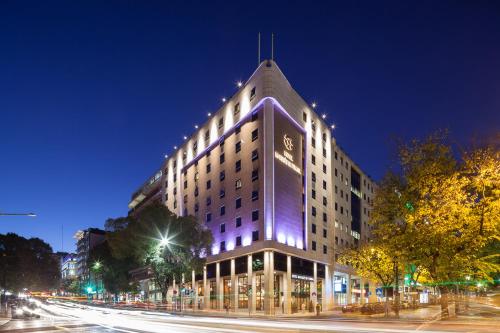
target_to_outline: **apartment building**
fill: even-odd
[[[375,296],[374,286],[356,277],[352,269],[335,264],[335,259],[342,247],[355,246],[370,239],[367,222],[374,184],[336,143],[331,127],[292,87],[275,62],[267,59],[261,63],[245,84],[214,113],[209,114],[208,120],[180,144],[155,173],[132,197],[129,207],[132,214],[146,205],[148,200],[159,200],[177,215],[193,215],[212,231],[214,241],[203,272],[193,272],[192,277],[184,277],[184,287],[193,290],[194,303],[203,309],[260,312],[267,314],[290,313],[309,310],[319,304],[322,309],[332,309],[335,305],[366,301],[369,295]]]
[[[90,277],[90,270],[87,261],[90,255],[90,251],[96,246],[104,242],[106,231],[96,228],[89,228],[85,230],[80,230],[75,233],[74,237],[77,241],[76,246],[77,246],[76,259],[76,273],[79,278],[81,282],[89,281]]]

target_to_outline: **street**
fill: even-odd
[[[292,332],[383,332],[400,333],[413,332],[498,332],[497,326],[498,320],[483,320],[479,319],[465,320],[417,322],[367,319],[323,318],[316,319],[294,318],[267,319],[261,318],[230,318],[207,316],[172,315],[161,313],[142,311],[107,309],[90,306],[59,302],[43,306],[40,319],[19,319],[13,320],[0,327],[0,331],[14,333],[45,332],[124,332],[128,333],[157,332]]]

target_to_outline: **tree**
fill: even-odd
[[[399,169],[387,173],[376,192],[370,223],[373,227],[375,242],[387,246],[391,254],[407,264],[414,264],[425,269],[433,283],[440,287],[443,310],[447,309],[448,282],[463,279],[468,270],[481,268],[478,254],[487,244],[499,235],[499,174],[500,163],[498,151],[489,147],[474,150],[462,154],[462,158],[458,160],[451,146],[446,142],[446,133],[436,133],[421,141],[415,140],[399,147],[398,163]]]
[[[348,249],[341,254],[338,260],[340,264],[348,265],[352,266],[361,277],[374,281],[382,285],[384,291],[384,295],[386,299],[385,314],[388,317],[388,298],[387,292],[392,284],[394,276],[394,265],[393,260],[389,254],[387,249],[382,246],[373,246],[365,245],[358,249]]]
[[[109,241],[106,241],[96,246],[91,251],[87,263],[88,267],[91,267],[92,274],[98,279],[102,280],[103,285],[106,291],[116,295],[120,293],[134,290],[134,285],[129,282],[129,271],[137,267],[137,263],[132,256],[127,256],[118,258],[113,256],[109,245]]]
[[[209,252],[209,247],[212,241],[211,231],[193,217],[179,217],[172,213],[163,205],[155,203],[144,208],[135,215],[124,218],[128,223],[119,223],[120,229],[108,235],[109,243],[113,255],[119,259],[124,259],[130,256],[137,262],[144,266],[150,267],[153,274],[154,281],[161,291],[162,301],[166,302],[167,291],[175,278],[179,282],[183,275],[190,276],[192,270],[200,272],[205,264],[205,257]],[[118,225],[112,221],[109,221],[108,225]]]
[[[11,232],[6,234],[0,234],[0,284],[2,288],[14,291],[21,291],[25,288],[35,291],[44,291],[58,287],[60,278],[60,272],[58,259],[54,255],[51,246],[38,238],[33,238],[27,239]]]

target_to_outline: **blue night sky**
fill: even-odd
[[[221,97],[233,94],[236,80],[248,78],[256,66],[257,32],[263,32],[263,59],[270,56],[270,32],[276,32],[276,61],[297,91],[308,101],[317,101],[320,111],[328,114],[328,120],[337,124],[335,135],[339,143],[366,172],[378,180],[390,164],[392,136],[422,137],[436,129],[449,127],[453,140],[465,145],[472,136],[490,135],[499,128],[500,88],[500,1],[340,1],[336,2],[292,1],[281,2],[237,1],[214,2],[120,1],[3,1],[0,5],[0,212],[35,211],[39,217],[0,217],[0,233],[11,231],[27,236],[38,236],[49,242],[57,250],[61,250],[61,226],[64,225],[64,250],[73,250],[73,232],[91,226],[102,227],[105,219],[126,214],[131,193],[159,167],[164,155],[193,131],[193,124],[205,122],[207,112],[219,109]]]

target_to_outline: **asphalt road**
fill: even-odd
[[[304,333],[325,332],[377,332],[400,333],[419,332],[423,333],[442,332],[499,332],[499,321],[494,320],[444,321],[421,323],[369,320],[343,320],[327,318],[315,319],[280,319],[236,318],[168,315],[151,312],[106,309],[62,303],[47,305],[40,313],[41,319],[23,319],[13,320],[5,325],[0,327],[0,331],[12,333],[47,332],[122,332],[129,333],[190,332],[194,333],[207,332],[225,333],[229,332],[242,333],[265,332],[281,333],[296,332]]]

